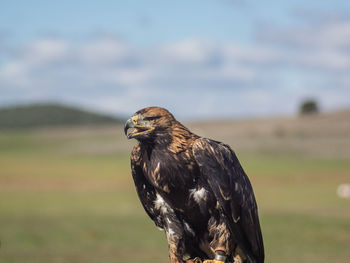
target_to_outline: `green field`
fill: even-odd
[[[105,262],[168,262],[167,246],[164,234],[155,227],[145,214],[137,198],[130,173],[129,162],[129,153],[134,142],[125,140],[120,126],[106,127],[45,129],[29,131],[1,131],[0,136],[0,262],[8,263]],[[266,251],[266,262],[273,263],[311,262],[320,263],[332,262],[343,263],[350,261],[350,199],[340,199],[336,194],[337,186],[342,183],[350,183],[350,158],[335,154],[326,156],[313,154],[303,148],[288,147],[291,143],[291,138],[301,145],[307,139],[314,139],[306,135],[293,137],[289,134],[277,137],[259,134],[253,137],[237,135],[230,137],[224,134],[215,135],[204,130],[204,134],[219,139],[227,140],[235,149],[243,165],[253,184],[258,202]],[[250,148],[249,139],[260,143],[258,148]],[[197,126],[193,124],[193,129],[203,130],[204,123]],[[342,138],[350,138],[349,133],[345,133]]]

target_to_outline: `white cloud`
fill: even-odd
[[[290,27],[260,27],[259,40],[262,45],[279,50],[279,52],[284,51],[285,55],[281,62],[286,63],[301,68],[312,68],[316,70],[322,70],[331,74],[335,71],[350,69],[350,18],[336,17],[332,17],[317,23],[309,19],[306,24]]]
[[[160,50],[163,59],[169,60],[174,63],[178,62],[179,63],[202,64],[207,62],[210,58],[212,51],[213,53],[213,48],[211,44],[207,41],[196,39],[189,40],[183,41],[169,45],[167,45]]]
[[[172,109],[181,117],[203,117],[278,114],[290,114],[296,111],[297,105],[302,98],[312,96],[320,100],[321,104],[327,109],[349,106],[350,102],[344,99],[345,95],[349,97],[350,77],[348,73],[350,69],[350,19],[333,20],[316,25],[311,24],[285,28],[264,28],[264,37],[249,45],[234,43],[218,43],[209,40],[191,39],[161,46],[145,47],[134,46],[113,37],[99,37],[79,43],[73,43],[60,39],[40,39],[20,48],[6,63],[0,64],[0,87],[1,91],[0,104],[39,100],[57,100],[75,103],[113,113],[129,114],[146,105],[159,105]]]
[[[58,39],[42,39],[30,44],[22,53],[22,58],[29,62],[46,63],[55,61],[65,59],[68,51],[68,47],[66,43],[62,40]]]
[[[111,37],[107,38],[97,39],[82,46],[78,51],[78,55],[81,60],[85,63],[95,64],[100,63],[118,63],[121,59],[125,58],[130,51],[128,46],[120,41]]]

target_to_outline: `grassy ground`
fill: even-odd
[[[130,175],[129,162],[129,153],[133,143],[125,141],[121,127],[106,127],[102,128],[83,128],[9,132],[0,132],[0,262],[12,263],[33,262],[75,262],[168,262],[167,247],[164,234],[156,229],[144,212],[137,198]],[[326,156],[312,154],[302,148],[288,148],[292,135],[280,138],[259,136],[251,139],[258,142],[259,148],[252,148],[248,138],[241,135],[234,137],[208,131],[206,135],[228,141],[235,147],[235,139],[237,143],[236,151],[253,184],[259,205],[262,227],[266,250],[266,262],[318,262],[349,262],[350,254],[350,200],[336,197],[336,187],[342,183],[350,183],[350,159],[343,156]],[[306,139],[313,140],[312,136],[304,135],[300,137],[293,137],[301,146]],[[265,147],[270,142],[274,142],[274,147]]]

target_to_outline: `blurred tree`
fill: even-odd
[[[299,112],[301,115],[305,115],[310,114],[319,113],[319,108],[316,100],[312,99],[306,99],[308,100],[304,100],[300,105]]]

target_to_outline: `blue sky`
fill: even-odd
[[[286,24],[298,23],[296,13],[316,11],[325,14],[330,12],[341,13],[350,8],[350,3],[346,1],[303,1],[299,0],[291,1],[261,1],[225,0],[157,1],[153,0],[143,1],[138,0],[120,1],[103,0],[99,1],[68,0],[56,1],[32,0],[34,1],[3,0],[2,4],[0,22],[3,31],[8,31],[15,41],[23,42],[47,35],[59,35],[76,42],[90,34],[99,32],[114,33],[136,44],[157,44],[194,37],[211,38],[217,41],[235,40],[244,42],[250,39],[257,23]]]
[[[168,108],[182,118],[218,118],[296,114],[300,100],[311,97],[319,101],[323,110],[335,110],[350,107],[350,33],[350,1],[246,1],[242,0],[172,1],[79,1],[5,1],[0,6],[0,106],[40,101],[54,101],[76,104],[84,107],[114,114],[128,115],[144,106],[157,105]]]

